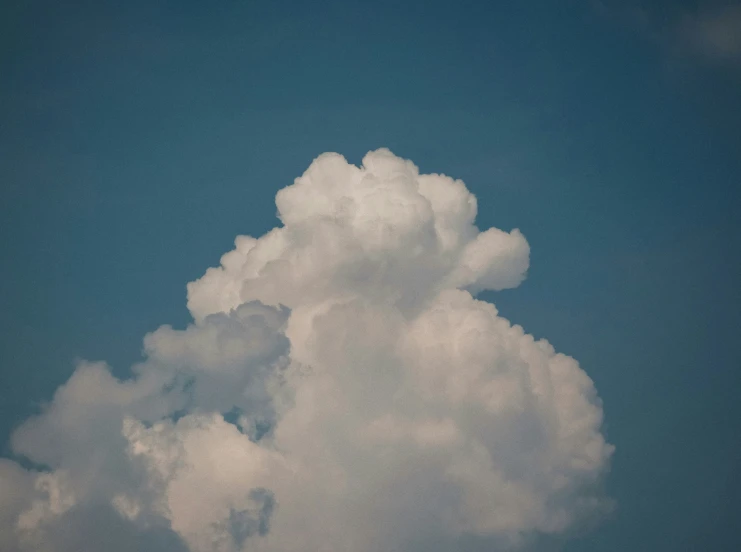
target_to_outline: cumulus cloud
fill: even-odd
[[[475,227],[477,201],[461,181],[441,175],[420,173],[414,164],[383,149],[368,153],[359,168],[334,153],[320,155],[300,178],[276,195],[280,226],[259,238],[239,236],[219,265],[188,285],[188,306],[195,321],[183,331],[164,326],[144,338],[145,359],[133,367],[131,379],[117,380],[104,363],[82,363],[41,413],[25,422],[12,436],[12,450],[36,468],[26,469],[11,460],[0,460],[0,548],[6,550],[91,551],[141,549],[235,552],[474,550],[472,542],[516,548],[537,534],[558,535],[611,506],[599,484],[613,450],[601,433],[602,409],[593,384],[577,362],[499,316],[494,305],[475,299],[475,292],[515,287],[524,279],[529,263],[529,246],[521,232]]]

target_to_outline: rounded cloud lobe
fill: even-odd
[[[8,459],[0,462],[0,541],[2,550],[92,550],[145,549],[233,552],[474,550],[473,542],[514,549],[538,535],[560,535],[612,504],[599,490],[612,450],[601,434],[602,409],[591,380],[573,360],[499,316],[494,305],[475,299],[474,292],[515,287],[526,277],[530,249],[521,232],[476,228],[476,200],[462,182],[442,175],[420,174],[416,166],[383,149],[368,153],[359,168],[334,153],[320,155],[300,178],[276,195],[280,226],[257,239],[240,235],[218,266],[188,285],[188,306],[195,321],[183,331],[164,326],[144,338],[145,360],[133,367],[131,379],[117,380],[104,363],[82,363],[41,414],[24,423],[12,436],[12,450],[38,467],[26,470]]]

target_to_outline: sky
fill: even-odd
[[[0,543],[10,550],[114,550],[107,538],[126,550],[293,550],[302,542],[316,550],[458,550],[615,551],[738,550],[741,485],[741,344],[741,230],[736,218],[741,202],[741,3],[720,1],[536,2],[138,2],[5,2],[0,19],[0,264],[3,270],[0,322],[0,484],[12,489],[0,506]],[[209,488],[202,511],[176,506],[197,502],[192,488]],[[231,496],[229,477],[250,483],[241,496]],[[160,459],[177,455],[191,470],[183,472]],[[507,321],[553,346],[536,346]],[[540,369],[547,371],[552,391],[541,391]],[[425,493],[396,496],[394,485]],[[496,376],[475,368],[498,365]],[[368,181],[387,195],[371,195]]]

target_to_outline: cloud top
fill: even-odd
[[[320,155],[294,184],[278,192],[276,199],[279,217],[284,225],[257,239],[241,236],[235,241],[236,248],[222,257],[220,267],[208,270],[204,277],[188,285],[188,306],[196,320],[215,312],[225,312],[246,301],[256,300],[273,305],[282,304],[291,308],[308,303],[317,303],[333,298],[359,296],[408,309],[421,304],[427,297],[444,288],[503,289],[517,286],[523,279],[529,263],[529,246],[517,229],[509,233],[494,229],[481,233],[473,226],[477,208],[476,200],[462,182],[442,175],[421,175],[414,164],[383,149],[366,154],[361,168],[350,164],[337,153]]]

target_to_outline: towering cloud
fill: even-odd
[[[557,535],[611,504],[598,490],[612,450],[600,432],[602,413],[592,382],[575,361],[502,319],[493,305],[476,299],[472,293],[518,286],[529,265],[529,246],[520,231],[480,230],[474,225],[477,203],[462,182],[440,175],[420,175],[416,166],[384,149],[369,153],[358,168],[337,154],[322,154],[294,184],[280,191],[275,199],[282,225],[257,239],[240,235],[218,266],[188,285],[188,305],[195,321],[183,331],[164,326],[144,338],[145,360],[132,368],[132,378],[118,381],[104,363],[82,363],[42,413],[23,424],[12,436],[12,450],[38,468],[28,470],[9,460],[0,460],[0,548],[4,550],[79,551],[126,550],[304,552],[442,551],[475,549],[483,543],[515,548],[536,534]]]

